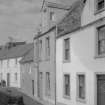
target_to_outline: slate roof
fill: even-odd
[[[4,49],[0,50],[0,59],[6,59],[6,55],[8,51],[6,48],[2,48]]]
[[[79,0],[77,1],[71,6],[69,11],[66,15],[62,20],[62,21],[58,23],[57,27],[58,33],[57,31],[58,35],[57,33],[58,36],[56,37],[59,37],[69,33],[78,29],[81,27],[81,16],[85,3],[84,4],[83,0]]]
[[[28,43],[30,44],[19,45],[15,47],[9,48],[11,49],[4,48],[1,50],[0,51],[0,58],[1,60],[6,59],[15,58],[19,57],[23,57],[33,46],[33,43]]]
[[[33,48],[24,56],[20,62],[21,63],[32,62],[34,58],[34,45]]]

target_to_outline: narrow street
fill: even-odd
[[[27,95],[20,91],[20,89],[14,88],[0,88],[0,93],[4,93],[5,94],[0,94],[1,95],[3,96],[1,96],[0,97],[2,97],[2,101],[4,101],[6,104],[7,102],[6,103],[5,101],[9,100],[7,98],[9,97],[6,97],[6,94],[11,94],[9,95],[15,97],[19,96],[17,97],[22,96],[23,97],[23,101],[24,105],[42,105],[42,104],[35,100],[31,97],[27,96]],[[1,103],[0,101],[0,105],[3,105]]]

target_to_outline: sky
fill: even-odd
[[[42,3],[42,0],[0,0],[0,44],[5,44],[6,41],[8,41],[8,37],[12,36],[13,37],[17,40],[26,41],[31,42],[33,39],[36,29],[37,26],[39,21],[40,16],[39,14]]]
[[[34,35],[35,37],[36,30],[40,20],[40,10],[42,5],[42,1],[44,0],[0,0],[0,45],[4,44],[8,41],[8,37],[12,37],[11,36],[17,40],[22,41],[32,42],[33,40]],[[69,0],[61,0],[62,2],[67,1]],[[50,1],[54,1],[52,0],[47,0]]]

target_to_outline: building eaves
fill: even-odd
[[[34,40],[45,35],[50,32],[56,28],[56,25],[52,27],[46,31],[47,32],[41,33],[39,34],[34,37]]]

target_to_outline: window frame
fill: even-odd
[[[50,11],[49,16],[50,14],[49,19],[50,17],[50,21],[54,21],[54,13],[55,15],[54,11]]]
[[[105,24],[103,23],[96,26],[96,36],[95,40],[96,38],[95,43],[95,58],[101,58],[105,57],[105,53],[103,54],[99,54],[99,37],[98,28],[105,26]]]
[[[15,72],[15,82],[19,81],[18,80],[18,74],[19,73]]]
[[[79,102],[86,103],[86,74],[82,72],[78,73],[76,75],[76,100]],[[84,75],[84,77],[85,81],[84,79],[85,84],[84,82],[85,86],[84,89],[85,87],[85,98],[83,99],[79,97],[79,77],[80,75]]]
[[[41,62],[42,58],[42,48],[43,44],[42,43],[42,39],[39,39],[39,59]]]
[[[50,51],[51,53],[50,48],[50,36],[46,36],[48,37],[45,37],[45,50],[46,60],[49,60],[50,58]]]
[[[70,78],[71,78],[69,73],[63,73],[63,97],[66,99],[70,99],[71,90],[70,92],[71,89],[70,84]],[[65,75],[68,75],[69,77],[69,95],[66,95],[65,92]]]
[[[46,82],[45,80],[46,86],[45,85],[46,96],[50,96],[51,86],[51,76],[50,72],[46,72],[46,80],[45,78]]]
[[[95,4],[94,2],[95,6],[95,13],[99,13],[105,10],[105,0],[104,1],[104,7],[102,9],[98,9],[98,0],[95,0]]]
[[[67,63],[70,62],[70,56],[71,58],[70,53],[70,39],[72,38],[69,37],[67,37],[63,39],[63,63]],[[65,40],[66,40],[69,39],[69,58],[67,59],[65,59]]]

